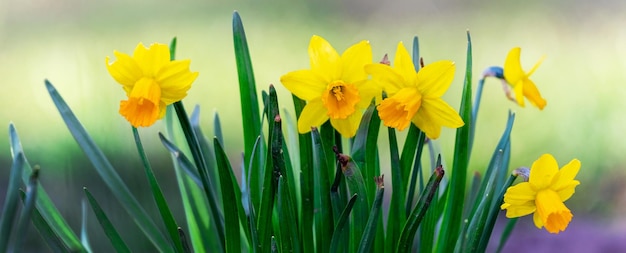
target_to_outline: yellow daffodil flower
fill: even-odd
[[[554,157],[549,154],[544,154],[537,160],[532,165],[528,182],[523,182],[508,188],[504,196],[504,204],[501,205],[501,209],[507,209],[506,215],[509,219],[534,213],[533,219],[536,226],[540,229],[545,226],[546,230],[551,233],[558,233],[565,230],[573,216],[570,210],[565,206],[563,202],[569,199],[575,191],[575,187],[581,183],[574,179],[579,171],[581,164],[579,160],[574,159],[560,169]]]
[[[116,60],[112,62],[106,56],[105,63],[110,74],[123,88],[129,99],[120,102],[119,113],[123,116],[135,127],[149,127],[158,119],[162,118],[165,114],[166,106],[183,99],[199,72],[191,72],[189,68],[190,60],[178,60],[170,61],[170,52],[167,45],[156,43],[147,48],[139,42],[132,56],[114,50]]]
[[[298,120],[298,132],[303,133],[311,131],[311,127],[317,127],[329,120],[334,128],[344,137],[351,137],[355,135],[362,117],[362,112],[370,103],[373,97],[379,92],[374,85],[371,85],[363,68],[365,64],[373,63],[370,42],[362,41],[350,47],[340,56],[326,40],[319,36],[313,36],[310,41],[308,52],[309,53],[311,69],[293,71],[281,77],[282,84],[296,96],[307,102]]]
[[[465,124],[457,112],[441,98],[450,86],[454,76],[455,66],[452,61],[440,61],[429,64],[417,73],[409,54],[401,41],[397,47],[393,67],[383,64],[370,64],[365,66],[365,71],[371,75],[374,81],[384,89],[389,97],[382,101],[378,107],[379,115],[386,126],[402,130],[406,128],[412,122],[425,133],[428,138],[433,139],[439,138],[442,126],[453,128],[461,127]]]
[[[524,108],[524,96],[535,106],[541,110],[545,107],[547,103],[545,99],[541,97],[541,95],[535,84],[529,78],[541,63],[543,58],[538,61],[528,73],[524,72],[521,66],[520,58],[521,48],[517,47],[511,49],[505,61],[504,68],[504,76],[507,83],[512,87],[516,98],[511,98]]]

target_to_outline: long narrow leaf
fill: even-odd
[[[218,201],[211,189],[213,189],[208,178],[208,165],[202,151],[199,139],[197,132],[194,131],[182,101],[178,101],[173,103],[176,114],[188,146],[202,183],[204,192],[210,206],[212,220],[216,228],[218,237],[223,248],[225,244],[223,219],[221,219],[221,214],[218,207]],[[174,38],[170,46],[170,60],[175,60],[176,44],[176,38]]]
[[[165,119],[167,135],[172,144],[183,149],[178,152],[170,151],[182,200],[189,233],[189,237],[193,248],[197,251],[211,249],[217,252],[223,252],[223,247],[218,237],[208,237],[203,235],[210,234],[218,234],[216,226],[210,226],[210,217],[208,201],[205,196],[201,181],[198,174],[197,170],[189,160],[180,154],[190,154],[186,144],[186,141],[178,120],[175,120],[176,115],[174,111],[173,104],[167,107]]]
[[[41,214],[36,208],[31,215],[31,220],[33,224],[52,252],[72,252],[70,248],[66,245]],[[26,197],[24,191],[19,191],[19,197],[24,201]]]
[[[83,252],[85,251],[79,239],[69,226],[56,207],[46,192],[43,186],[38,182],[38,191],[36,204],[36,208],[42,216],[46,223],[63,242],[65,247],[75,252]],[[32,169],[29,164],[25,155],[18,135],[15,128],[11,123],[9,130],[9,134],[11,146],[11,152],[14,160],[21,154],[22,160],[22,180],[24,184],[28,184],[30,174],[32,173]]]
[[[164,224],[172,242],[173,242],[175,251],[178,252],[183,252],[182,244],[178,232],[178,226],[172,214],[163,194],[160,186],[155,176],[145,153],[137,128],[132,127],[133,134],[137,150],[142,161],[145,173],[152,192],[153,197],[155,201]]]
[[[420,199],[408,219],[402,231],[397,245],[396,252],[410,252],[413,243],[413,239],[422,219],[430,205],[431,202],[444,175],[443,167],[439,164],[431,176],[427,185],[421,194]]]
[[[446,207],[437,249],[438,252],[452,252],[457,238],[461,229],[463,208],[458,208],[458,203],[464,203],[468,162],[469,164],[471,127],[472,117],[472,47],[470,34],[467,31],[467,37],[468,41],[467,48],[467,58],[464,85],[462,96],[461,105],[459,111],[461,117],[465,123],[465,125],[457,129],[454,154],[454,161],[449,185],[455,186],[447,191]]]
[[[240,98],[242,114],[242,118],[246,123],[244,126],[244,145],[245,163],[248,164],[256,138],[260,135],[261,125],[261,117],[259,111],[258,99],[255,81],[250,54],[248,46],[245,32],[241,18],[238,12],[233,12],[232,24],[234,48],[237,67],[240,93]]]
[[[22,249],[22,245],[24,241],[27,236],[27,230],[30,223],[32,213],[35,208],[35,202],[37,198],[37,190],[39,173],[39,169],[35,168],[31,174],[27,186],[25,194],[24,206],[21,212],[19,220],[17,225],[16,232],[16,239],[13,245],[12,244],[13,249],[9,250],[9,252],[14,252],[21,251],[18,249]]]
[[[18,153],[14,158],[10,172],[9,181],[6,194],[5,201],[0,219],[0,242],[0,252],[5,252],[8,246],[9,240],[11,237],[11,231],[14,223],[18,208],[19,198],[19,190],[21,183],[21,178],[24,159],[22,153]]]
[[[395,129],[391,128],[388,128],[389,143],[391,160],[392,192],[390,207],[389,206],[387,233],[385,243],[386,241],[386,252],[393,252],[393,250],[396,246],[399,240],[402,226],[406,221],[406,193],[404,185],[405,180],[402,178],[405,174],[402,170],[398,149]]]
[[[359,247],[359,245],[369,218],[369,206],[367,200],[367,193],[364,181],[361,172],[357,165],[353,162],[349,156],[342,154],[335,150],[339,162],[351,194],[353,195],[357,195],[357,200],[354,207],[354,211],[351,217],[350,224],[350,252],[355,252]]]
[[[383,196],[384,194],[384,183],[383,176],[379,176],[381,177],[376,177],[376,181],[377,189],[375,197],[365,230],[361,239],[359,246],[358,252],[366,253],[371,251],[374,244],[377,228],[378,222],[379,224]]]
[[[319,167],[319,160],[313,160],[315,147],[312,138],[312,132],[305,134],[299,134],[298,139],[299,145],[300,171],[300,187],[302,203],[301,214],[301,230],[302,238],[313,238],[313,227],[314,219],[317,224],[318,220],[314,218],[314,206],[328,200],[325,204],[329,204],[329,195],[324,199],[324,195],[320,195],[314,194],[314,190],[319,190],[328,193],[329,189],[328,176],[326,166],[326,171],[320,171],[314,162],[318,162]],[[313,240],[303,240],[302,252],[324,251],[323,249],[328,247],[329,243],[328,224],[319,224],[320,228],[316,224],[315,228],[316,246],[313,245]],[[293,95],[293,102],[296,113],[296,117],[299,118],[306,102]],[[326,183],[326,189],[317,187],[312,187],[315,185],[320,186],[320,183]]]
[[[94,213],[95,213],[96,217],[102,228],[105,234],[110,241],[112,245],[116,252],[131,252],[130,250],[121,237],[106,215],[97,201],[85,186],[83,189]]]
[[[377,143],[381,120],[376,109],[376,106],[373,102],[364,113],[352,146],[352,158],[357,164],[362,171],[366,186],[372,186],[376,185],[374,179],[376,176],[380,175],[379,167],[377,161]],[[368,191],[368,202],[372,203],[376,191]]]
[[[339,217],[338,222],[335,227],[331,241],[330,252],[338,252],[341,241],[344,236],[343,235],[346,231],[348,219],[353,207],[357,201],[358,196],[356,194],[351,197],[346,206]]]
[[[117,172],[115,170],[109,161],[88,134],[82,125],[57,91],[55,87],[46,79],[45,83],[51,97],[73,137],[94,166],[101,177],[118,200],[149,239],[158,250],[165,252],[169,251],[171,248],[157,227],[143,208],[132,194]]]
[[[313,145],[313,152],[312,156],[313,160],[313,169],[315,190],[315,210],[317,210],[315,217],[315,227],[316,251],[321,252],[327,252],[329,249],[332,236],[333,227],[333,210],[331,204],[331,200],[330,185],[327,164],[325,161],[326,153],[319,131],[315,128],[311,130],[311,134]]]
[[[240,232],[239,213],[238,207],[241,203],[236,196],[231,174],[232,174],[232,169],[217,137],[214,141],[215,154],[219,173],[223,205],[225,232],[226,252],[241,252]]]

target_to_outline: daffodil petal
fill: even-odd
[[[506,212],[506,217],[509,218],[515,218],[527,215],[532,213],[535,212],[536,208],[534,205],[520,205],[514,206],[512,205],[504,209],[508,210]]]
[[[356,106],[358,108],[366,108],[372,103],[372,99],[376,97],[377,96],[381,96],[382,92],[382,90],[371,80],[362,80],[364,81],[357,82],[355,85],[357,86],[359,93],[360,99]]]
[[[364,65],[372,63],[372,51],[371,46],[368,41],[362,41],[347,49],[341,56],[342,68],[342,75],[341,79],[347,83],[355,83],[367,79],[367,74],[364,69]]]
[[[553,178],[557,174],[559,166],[557,162],[553,156],[549,154],[544,154],[538,159],[534,162],[530,170],[529,183],[533,186],[535,190],[539,190],[548,188]]]
[[[133,57],[137,63],[142,69],[145,76],[155,77],[160,69],[168,63],[170,62],[170,53],[169,48],[166,44],[155,43],[151,44],[149,48],[147,48],[141,43],[139,43],[134,52]]]
[[[545,56],[541,56],[543,57],[541,58],[540,59],[531,69],[526,75],[527,76],[531,76],[537,68],[538,68],[545,58]]]
[[[342,67],[340,55],[337,52],[331,45],[331,44],[320,36],[315,35],[311,38],[308,51],[310,59],[311,70],[317,73],[324,78],[325,83],[329,83],[335,80],[339,80],[341,77],[341,69]]]
[[[523,81],[519,80],[518,83],[513,84],[513,89],[515,96],[516,102],[522,107],[526,106],[525,105],[524,96],[524,88]]]
[[[388,97],[392,96],[396,93],[401,89],[405,87],[405,81],[403,77],[389,66],[384,64],[377,63],[375,64],[371,64],[365,65],[365,71],[372,76],[373,81],[380,86],[380,88],[386,92]]]
[[[575,191],[575,187],[581,183],[577,180],[573,180],[579,171],[581,165],[579,160],[574,159],[562,168],[561,169],[554,178],[552,184],[550,188],[555,191],[556,191],[562,201],[566,201],[572,196]]]
[[[128,55],[114,50],[114,53],[116,60],[112,62],[109,62],[109,57],[105,58],[107,69],[111,76],[119,83],[123,85],[128,94],[135,84],[135,83],[141,79],[143,75],[141,68],[137,64],[134,59]]]
[[[552,191],[554,190],[546,189],[538,192],[536,200],[535,200],[537,209],[535,213],[540,217],[543,224],[548,232],[553,233],[558,233],[565,230],[571,220],[573,216],[571,212],[563,203],[560,199],[556,192]]]
[[[414,66],[411,56],[407,50],[404,46],[402,42],[399,42],[397,48],[394,61],[394,69],[406,80],[406,84],[411,85],[417,85],[417,72]]]
[[[331,123],[332,126],[344,137],[349,138],[355,136],[359,126],[362,117],[362,113],[358,112],[350,114],[346,119],[330,119]]]
[[[533,204],[535,198],[536,192],[528,182],[524,182],[508,188],[504,196],[504,202],[514,206],[523,205]]]
[[[181,100],[185,97],[192,84],[198,76],[198,72],[192,72],[189,70],[190,60],[185,60],[181,61],[173,61],[166,64],[157,74],[156,80],[160,84],[162,92],[162,101],[167,105],[168,105]]]
[[[513,85],[526,76],[523,70],[521,65],[520,58],[521,48],[515,47],[509,51],[504,64],[504,76],[508,83]]]
[[[306,133],[311,131],[311,127],[319,127],[323,123],[327,121],[329,117],[327,114],[327,109],[325,108],[321,99],[316,99],[308,102],[306,106],[304,107],[299,119],[298,120],[298,129],[299,133]]]
[[[299,71],[294,71],[282,76],[280,80],[283,85],[292,93],[301,99],[308,101],[318,98],[326,91],[328,83],[321,76],[310,70],[297,70]]]
[[[535,225],[538,229],[540,229],[542,228],[544,224],[543,223],[542,218],[536,211],[533,216],[533,221]]]
[[[417,73],[417,79],[419,84],[418,88],[425,98],[438,98],[442,96],[448,89],[451,84],[454,77],[455,69],[454,62],[445,60],[441,60],[427,65],[423,68]]]
[[[423,131],[424,131],[427,137],[431,139],[437,139],[440,134],[442,126],[453,128],[457,128],[463,126],[464,122],[453,108],[440,98],[435,99],[431,98],[429,99],[423,99],[420,108],[415,115],[412,120],[414,124]]]
[[[541,110],[545,107],[547,103],[545,99],[542,97],[533,81],[529,79],[525,79],[523,82],[523,96],[527,98],[531,103],[532,104],[537,107]]]

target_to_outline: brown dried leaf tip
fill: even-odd
[[[374,179],[378,189],[384,188],[384,174],[380,175],[382,176],[375,176]]]

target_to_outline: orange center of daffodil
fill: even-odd
[[[378,108],[380,118],[383,119],[386,126],[396,128],[401,131],[407,127],[411,121],[412,118],[422,105],[422,94],[414,87],[407,87],[409,88],[404,88],[399,91],[393,96],[382,101]]]
[[[557,233],[561,231],[564,231],[571,220],[573,216],[570,210],[564,205],[559,196],[556,192],[550,189],[546,189],[538,192],[535,200],[535,204],[537,208],[536,212],[542,220],[546,230],[552,233]]]
[[[155,80],[151,78],[141,78],[133,87],[129,95],[129,100],[121,101],[119,112],[134,126],[149,126],[155,122],[159,117],[160,110],[159,105],[161,97],[161,88]]]
[[[321,98],[324,105],[327,109],[328,114],[331,119],[346,119],[350,115],[356,111],[355,106],[360,100],[359,92],[357,88],[354,84],[345,83],[345,82],[341,80],[337,80],[330,83]]]

